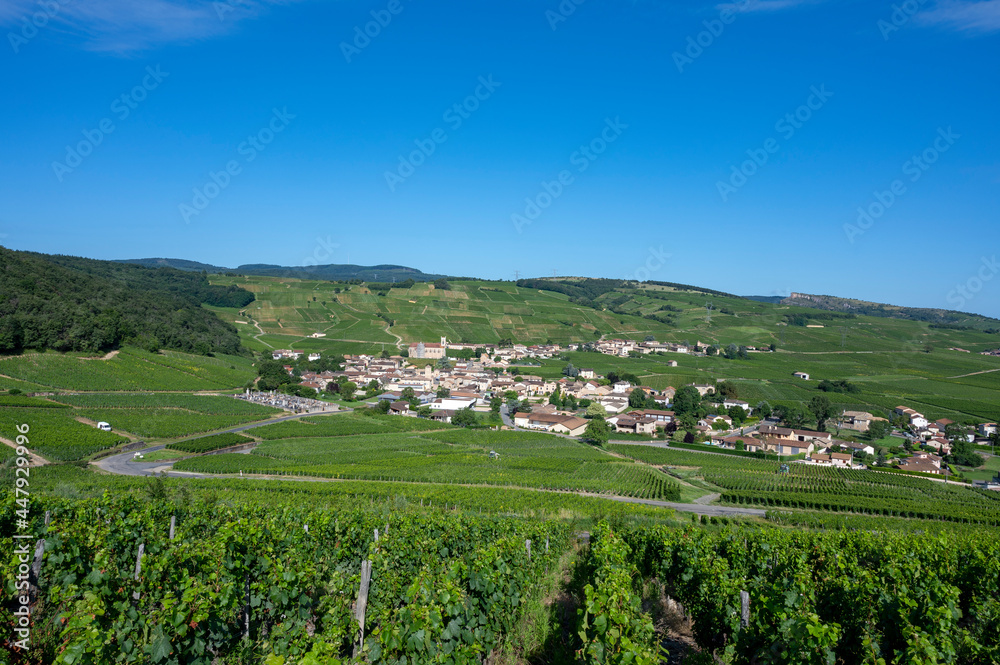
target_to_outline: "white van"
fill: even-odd
[[[97,423],[97,427],[101,430],[106,431],[111,431],[112,429],[111,425],[107,422],[102,421]]]

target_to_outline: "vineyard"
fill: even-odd
[[[421,511],[342,510],[335,513],[282,506],[256,507],[197,503],[189,507],[127,497],[77,501],[32,501],[30,508],[35,533],[44,533],[45,550],[34,609],[33,649],[14,656],[25,664],[264,662],[268,665],[341,662],[355,654],[363,662],[410,663],[481,662],[513,627],[537,577],[566,550],[569,533],[566,523]],[[11,538],[17,507],[11,495],[4,503],[0,519],[5,561],[16,561]],[[4,566],[4,588],[13,588],[15,567]],[[6,604],[0,612],[8,632],[15,619]],[[362,587],[368,587],[365,612],[357,601]],[[41,521],[43,511],[52,512],[48,528]]]
[[[68,409],[59,408],[3,407],[0,411],[0,437],[13,440],[16,435],[16,426],[28,423],[33,434],[31,450],[48,459],[66,461],[82,459],[94,453],[114,446],[126,440],[118,434],[99,430],[91,426],[78,422],[67,414]]]
[[[197,481],[99,476],[71,465],[31,469],[32,500],[24,507],[10,494],[0,506],[0,532],[4,561],[13,562],[15,519],[23,508],[45,547],[33,616],[32,651],[12,656],[27,665],[93,663],[316,665],[331,663],[491,663],[525,619],[523,613],[543,602],[538,581],[572,549],[575,531],[590,529],[590,544],[567,575],[566,590],[580,610],[558,615],[562,627],[547,647],[574,654],[576,663],[653,665],[669,661],[661,645],[674,643],[676,630],[688,637],[688,665],[771,663],[777,665],[849,663],[986,665],[1000,660],[1000,545],[990,527],[865,515],[769,511],[765,524],[704,517],[679,521],[670,511],[569,494],[495,487],[355,481],[328,483],[219,479]],[[370,582],[363,622],[356,610],[367,564],[371,564]],[[501,432],[476,432],[489,446],[505,443]],[[2,566],[5,587],[11,586],[17,565]],[[11,606],[0,607],[0,625],[12,625]],[[441,439],[461,438],[460,430],[435,433]],[[604,520],[592,528],[572,519]],[[69,486],[78,499],[61,498]],[[14,484],[8,468],[0,474]]]
[[[65,406],[48,400],[20,395],[0,395],[0,407],[23,407],[46,408],[65,408]]]
[[[181,442],[171,443],[165,447],[170,450],[175,450],[188,453],[203,453],[239,445],[253,443],[255,439],[236,433],[224,433],[222,434],[214,435]]]
[[[602,523],[595,532],[588,564],[598,573],[587,590],[587,663],[658,663],[656,639],[638,600],[645,594],[653,604],[664,595],[681,603],[700,651],[693,662],[739,665],[753,663],[789,664],[879,663],[988,665],[1000,661],[1000,636],[995,629],[1000,616],[1000,546],[992,535],[966,534],[948,537],[892,533],[844,532],[818,534],[743,527],[721,529],[624,528],[615,530]]]
[[[184,460],[174,465],[177,470],[207,473],[236,474],[241,473],[459,484],[475,484],[526,487],[550,490],[583,491],[649,499],[674,500],[679,498],[679,485],[666,475],[647,466],[617,459],[584,444],[552,435],[517,432],[448,430],[419,435],[412,434],[359,435],[330,438],[302,438],[265,441],[248,455],[226,454]],[[343,417],[337,416],[328,419],[335,422]]]
[[[181,478],[162,478],[166,494],[179,503],[188,503],[193,496],[202,495],[216,502],[234,505],[267,505],[280,501],[330,510],[354,509],[362,505],[381,505],[391,510],[404,510],[416,507],[502,516],[517,516],[541,519],[575,519],[626,518],[647,523],[675,523],[675,512],[664,508],[624,502],[600,497],[492,486],[468,487],[459,485],[425,484],[347,480],[331,483],[245,478],[238,482],[226,477],[215,479],[199,479],[196,484]],[[101,498],[106,491],[118,496],[130,494],[140,498],[148,497],[149,478],[100,475],[70,465],[50,465],[31,469],[31,486],[33,491],[61,495],[70,486],[80,498]],[[15,483],[12,471],[8,473],[0,466],[0,482]]]
[[[230,427],[261,420],[280,414],[282,410],[224,396],[172,394],[98,394],[94,395],[71,395],[54,397],[58,401],[76,407],[73,413],[95,421],[108,421],[117,429],[126,431],[141,437],[156,438],[173,438]]]
[[[852,469],[840,469],[790,463],[788,473],[779,473],[779,462],[736,458],[702,453],[626,445],[612,447],[615,451],[650,464],[699,468],[705,481],[722,490],[721,500],[728,503],[850,512],[878,515],[937,519],[1000,526],[1000,494],[902,475]]]
[[[269,425],[255,429],[254,434],[262,438],[273,440],[295,438],[335,437],[348,435],[375,434],[452,429],[450,425],[426,419],[406,418],[397,416],[361,414],[354,412],[346,414],[315,416]]]
[[[89,391],[190,391],[240,388],[254,377],[250,359],[233,356],[219,356],[212,358],[175,352],[155,353],[128,348],[107,359],[86,357],[78,354],[38,353],[0,358],[0,374],[50,389]]]

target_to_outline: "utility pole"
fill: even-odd
[[[515,270],[514,273],[515,277],[515,281],[519,280],[520,272],[521,271]]]

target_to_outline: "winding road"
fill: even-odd
[[[132,460],[136,451],[130,451],[94,461],[92,464],[109,473],[128,476],[148,476],[155,475],[172,467],[172,462],[157,461],[153,462],[133,462]],[[334,415],[350,413],[353,409],[340,409],[336,411],[315,411],[296,414],[291,414],[228,429],[178,440],[177,442],[189,441],[225,433],[238,433],[264,426],[314,415]],[[142,453],[151,453],[165,449],[166,444],[141,449]],[[193,474],[186,474],[178,472],[168,471],[167,476],[186,477],[193,477]]]

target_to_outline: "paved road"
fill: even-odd
[[[172,465],[165,461],[143,462],[132,462],[136,450],[111,456],[93,462],[93,464],[105,471],[118,475],[141,476],[157,475],[160,471],[169,469]],[[190,441],[222,433],[237,433],[263,426],[314,415],[333,415],[352,412],[352,409],[341,409],[337,411],[303,413],[286,415],[264,421],[239,426],[219,432],[215,432],[187,438],[179,441]],[[166,445],[158,445],[141,450],[144,454],[163,450]],[[192,477],[192,474],[180,474],[170,471],[166,475],[182,477]]]
[[[712,516],[765,516],[766,511],[761,509],[744,508],[723,506],[677,503],[620,497],[605,497],[617,501],[669,508],[679,512],[686,512]]]
[[[501,405],[500,413],[503,424],[513,429],[517,429],[513,421],[510,416],[507,404],[505,403]]]
[[[694,504],[704,505],[708,505],[719,499],[722,495],[719,493],[711,493],[694,500]]]

